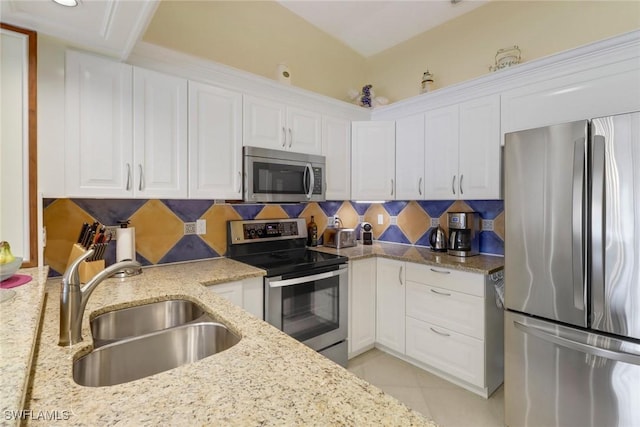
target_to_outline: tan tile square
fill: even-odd
[[[343,227],[348,228],[354,228],[358,225],[359,221],[359,215],[350,202],[345,201],[338,210],[336,214],[341,220]]]
[[[91,223],[94,219],[85,211],[69,199],[58,199],[45,208],[43,212],[43,224],[47,231],[47,243],[44,249],[44,263],[48,265],[59,273],[64,273],[72,246],[77,240],[81,227],[84,222]]]
[[[404,234],[405,234],[412,244],[416,242],[430,227],[430,216],[423,210],[421,206],[414,201],[412,201],[399,213],[397,220],[397,224]]]
[[[327,227],[328,222],[328,218],[324,212],[316,202],[312,202],[307,205],[304,210],[300,213],[299,218],[304,218],[309,225],[312,216],[314,216],[314,220],[317,226],[318,232],[318,237],[322,236],[324,232]]]
[[[227,221],[232,220],[241,220],[242,218],[232,206],[227,204],[222,205],[214,205],[205,212],[201,218],[207,220],[207,233],[200,236],[203,240],[219,254],[224,255],[227,249]]]
[[[154,264],[158,263],[162,257],[184,236],[184,224],[165,204],[158,200],[149,200],[130,217],[132,227],[135,227],[136,243],[136,250],[149,261]]]
[[[284,211],[280,205],[266,205],[254,219],[262,219],[260,220],[269,219],[284,219],[289,218],[288,214]]]
[[[364,218],[365,222],[369,222],[372,226],[373,230],[373,238],[378,239],[390,225],[390,216],[381,203],[373,203],[365,213]],[[380,213],[383,217],[383,224],[378,224],[377,218]]]
[[[504,242],[505,238],[505,215],[503,210],[494,220],[493,227],[494,225],[494,233],[498,235]]]

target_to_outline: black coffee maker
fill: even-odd
[[[449,255],[461,257],[467,257],[479,254],[479,235],[480,217],[477,212],[448,212],[449,242],[447,251]]]

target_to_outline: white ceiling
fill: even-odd
[[[356,51],[366,57],[373,55],[398,44],[445,22],[486,4],[489,0],[463,0],[455,5],[448,0],[300,0],[277,0],[280,4],[318,28],[342,41]]]
[[[123,59],[127,57],[130,51],[141,36],[157,7],[159,0],[137,0],[133,1],[111,0],[79,0],[80,4],[75,7],[63,7],[49,0],[0,0],[0,14],[3,22],[33,30],[37,32],[62,39],[76,46],[86,48]]]

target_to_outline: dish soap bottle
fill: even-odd
[[[314,219],[314,216],[311,216],[311,218],[310,223],[309,223],[307,228],[308,234],[308,246],[315,247],[317,246],[317,226]]]

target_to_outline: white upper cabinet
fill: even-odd
[[[491,95],[455,105],[428,111],[425,116],[425,170],[426,182],[425,199],[500,199],[500,154],[501,150],[500,135],[500,95]]]
[[[141,197],[187,198],[187,80],[135,67],[134,72],[134,94],[133,101],[134,123],[134,161],[135,175],[134,195]]]
[[[396,136],[395,145],[396,155],[395,162],[396,194],[395,199],[400,200],[420,200],[424,198],[425,148],[425,121],[424,114],[419,114],[396,120]]]
[[[500,191],[501,145],[500,120],[500,95],[492,95],[460,104],[459,176],[459,199],[498,199],[502,196]]]
[[[324,116],[322,120],[322,153],[326,158],[326,200],[351,200],[351,122],[344,119]]]
[[[352,122],[352,200],[395,200],[395,121],[378,121],[362,122]]]
[[[242,97],[240,93],[196,82],[189,82],[189,198],[214,199],[242,199]]]
[[[66,129],[65,154],[65,193],[70,197],[147,197],[187,198],[187,80],[134,67],[91,55],[68,51],[66,57],[65,105]]]
[[[321,132],[321,115],[310,111],[292,107],[288,107],[283,104],[266,99],[245,95],[243,105],[243,145],[282,150],[290,150],[296,152],[311,154],[320,154],[322,149]]]
[[[429,111],[425,115],[425,199],[457,199],[458,152],[459,130],[458,105],[454,105]]]
[[[66,195],[72,197],[129,197],[133,195],[132,96],[132,66],[95,56],[82,54],[74,51],[67,51],[65,73],[65,163],[64,167]]]

